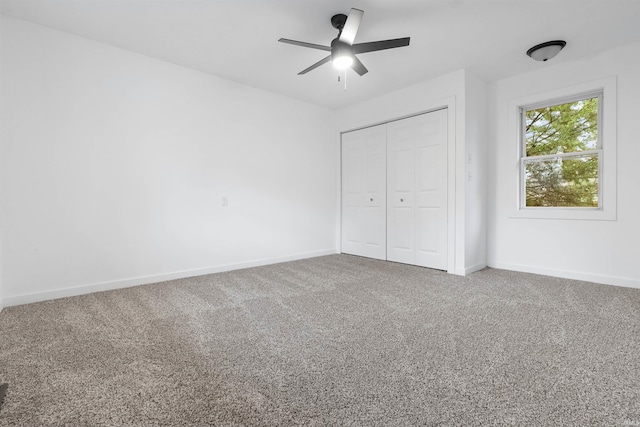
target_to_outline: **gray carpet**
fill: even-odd
[[[343,255],[324,257],[7,308],[0,315],[0,382],[10,384],[0,416],[0,426],[205,425],[235,426],[340,425],[377,426],[433,425],[605,425],[640,426],[640,290],[489,269],[462,278],[437,271]]]

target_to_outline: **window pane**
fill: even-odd
[[[598,207],[598,155],[593,155],[574,156],[541,161],[529,161],[525,163],[526,206],[563,207]]]
[[[525,132],[526,156],[550,155],[560,153],[567,153],[598,149],[597,136],[598,120],[598,97],[583,100],[525,111]]]

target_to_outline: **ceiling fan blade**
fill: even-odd
[[[351,68],[361,76],[368,72],[367,68],[366,68],[360,60],[354,55],[353,58],[353,63],[351,67]]]
[[[330,46],[326,46],[315,44],[304,42],[293,40],[282,38],[281,38],[277,41],[284,43],[300,46],[305,47],[321,50],[327,51],[331,51],[331,47]]]
[[[364,12],[358,9],[352,8],[348,16],[340,35],[339,41],[346,43],[350,45],[353,45],[360,23]]]
[[[407,46],[408,46],[410,41],[410,37],[402,38],[381,41],[369,42],[354,44],[353,47],[353,53],[356,54],[376,51]]]
[[[316,68],[330,61],[331,60],[331,56],[330,55],[314,64],[302,71],[298,73],[298,75],[302,75],[307,73],[307,72],[311,71]]]

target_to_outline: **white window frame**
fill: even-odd
[[[616,220],[616,190],[616,80],[614,76],[604,79],[524,97],[513,101],[510,106],[516,116],[510,125],[517,145],[516,155],[515,208],[511,216],[521,218],[594,220]],[[596,150],[544,156],[526,156],[524,129],[524,111],[566,103],[594,97],[598,95],[598,145]],[[589,154],[597,155],[599,168],[598,207],[526,207],[525,165],[533,159],[540,160],[547,158],[568,158]]]

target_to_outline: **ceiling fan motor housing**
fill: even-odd
[[[353,50],[352,46],[344,42],[339,41],[336,37],[331,43],[331,56],[332,60],[333,60],[339,57],[348,56],[353,56]]]

